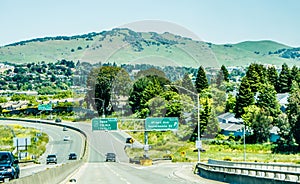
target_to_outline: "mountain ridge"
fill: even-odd
[[[299,53],[297,49],[271,40],[251,41],[245,41],[234,44],[215,44],[196,40],[167,32],[161,34],[153,32],[136,32],[126,28],[116,28],[109,31],[95,32],[80,35],[68,36],[62,36],[38,38],[17,42],[0,47],[0,62],[10,62],[19,63],[38,62],[42,61],[49,62],[54,62],[61,59],[77,61],[85,61],[93,63],[102,62],[114,62],[119,65],[123,64],[138,63],[151,64],[163,66],[174,65],[180,66],[199,67],[199,65],[215,67],[223,65],[238,66],[245,66],[254,62],[258,62],[268,64],[273,64],[279,66],[286,62],[289,65],[299,65],[300,57]]]

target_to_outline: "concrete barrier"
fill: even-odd
[[[39,172],[29,176],[10,181],[10,183],[15,184],[52,184],[59,183],[64,180],[64,179],[78,168],[83,162],[84,161],[80,160],[75,162],[63,164],[62,166],[58,166],[50,169],[46,169],[45,171]]]
[[[44,171],[39,172],[29,176],[10,181],[9,183],[16,184],[52,184],[59,183],[72,173],[79,167],[87,160],[87,135],[81,130],[75,127],[69,126],[70,125],[59,124],[47,121],[35,120],[20,119],[12,118],[0,118],[0,120],[10,120],[27,122],[38,123],[49,124],[55,126],[67,127],[68,128],[79,132],[85,137],[84,144],[84,148],[82,156],[80,159],[74,162],[62,164],[63,165],[52,168],[49,168]]]
[[[232,166],[217,165],[215,164],[198,163],[196,167],[198,174],[202,177],[220,181],[225,182],[240,184],[280,184],[287,183],[285,184],[296,183],[300,183],[300,172],[286,171],[275,170],[265,169],[251,168]]]

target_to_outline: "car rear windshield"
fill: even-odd
[[[48,155],[48,158],[55,157],[57,156],[55,155]]]
[[[1,164],[6,163],[7,163],[11,162],[11,158],[8,153],[0,153],[0,163],[3,163]]]

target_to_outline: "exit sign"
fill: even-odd
[[[117,119],[115,118],[93,118],[92,121],[92,130],[117,130]]]

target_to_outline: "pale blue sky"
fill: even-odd
[[[235,43],[247,40],[272,40],[292,46],[300,47],[300,0],[184,0],[135,0],[119,1],[109,0],[105,1],[99,0],[0,0],[0,46],[19,41],[48,36],[73,35],[82,34],[107,30],[127,24],[139,25],[138,27],[146,29],[145,20],[151,20],[160,21],[166,23],[166,27],[157,24],[156,28],[164,31],[175,32],[174,25],[181,29],[178,33],[183,34],[188,33],[184,36],[196,35],[201,40],[218,44],[223,43]],[[155,31],[154,26],[147,26],[154,29],[149,31]],[[182,31],[181,27],[187,29]]]

